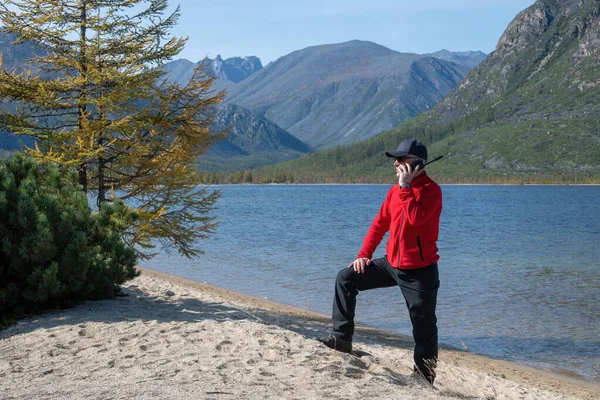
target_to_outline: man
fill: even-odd
[[[393,157],[398,183],[391,188],[379,212],[373,221],[355,261],[337,274],[332,316],[334,329],[329,337],[317,339],[331,348],[346,353],[351,353],[356,301],[358,291],[398,285],[406,301],[413,329],[415,371],[433,385],[438,354],[437,318],[435,313],[439,280],[437,263],[439,259],[436,243],[438,238],[440,216],[442,209],[442,195],[440,187],[423,170],[428,155],[426,146],[415,140],[408,139],[401,142],[396,151],[386,152],[386,156]],[[386,257],[371,260],[373,253],[388,230],[390,234],[386,249]]]

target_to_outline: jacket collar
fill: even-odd
[[[411,184],[412,187],[420,187],[424,185],[430,181],[431,180],[428,176],[426,171],[423,171],[425,172],[421,175],[413,179],[410,184]]]

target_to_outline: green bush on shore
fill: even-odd
[[[14,157],[0,160],[0,323],[18,315],[72,306],[84,300],[108,298],[118,294],[120,284],[139,275],[135,269],[136,259],[134,249],[127,247],[121,239],[122,233],[136,220],[136,216],[123,203],[103,204],[97,213],[92,213],[86,196],[79,186],[76,172],[61,170],[57,165],[39,165],[31,158],[17,153]]]

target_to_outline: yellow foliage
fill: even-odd
[[[120,197],[132,205],[140,215],[140,222],[130,230],[125,240],[144,249],[151,249],[156,241],[187,256],[198,255],[197,241],[213,231],[216,225],[210,213],[218,194],[200,186],[200,176],[193,168],[196,158],[225,135],[210,132],[215,106],[222,101],[225,92],[213,93],[214,79],[206,69],[206,62],[201,63],[186,86],[180,86],[167,80],[161,66],[180,52],[186,39],[176,38],[162,40],[177,21],[179,10],[166,15],[167,3],[161,0],[73,0],[64,6],[64,2],[25,0],[19,2],[0,2],[0,12],[5,31],[14,34],[18,41],[30,41],[38,44],[40,49],[23,72],[9,71],[0,65],[0,96],[16,104],[15,111],[0,116],[0,129],[35,138],[35,147],[26,151],[39,160],[77,168],[83,190],[97,192],[97,203]],[[145,11],[133,11],[134,7],[146,6]]]

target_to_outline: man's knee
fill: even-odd
[[[344,268],[339,271],[336,277],[336,281],[340,283],[350,282],[354,280],[356,273],[353,268]]]
[[[360,278],[360,275],[351,268],[344,268],[338,272],[336,279],[336,287],[348,293],[348,294],[357,295],[359,290],[358,291],[357,284],[361,283],[356,280]]]

